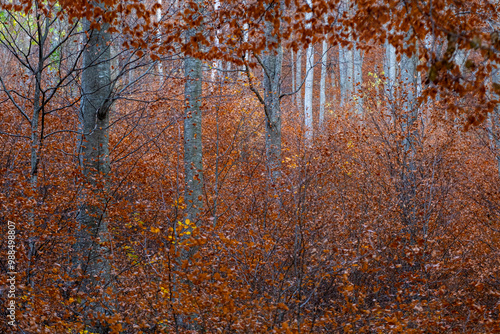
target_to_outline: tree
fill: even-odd
[[[314,45],[310,42],[307,49],[306,56],[306,74],[305,83],[304,106],[305,134],[305,140],[307,145],[311,145],[313,137],[313,105],[312,101],[313,97],[314,69]],[[305,17],[306,23],[306,27],[308,28],[312,27],[310,21],[312,20],[313,12],[312,14],[313,5],[311,0],[306,0],[309,7],[309,11],[307,11]]]
[[[296,71],[295,84],[294,91],[298,90],[295,97],[296,101],[297,107],[300,111],[302,108],[302,94],[302,90],[300,89],[302,81],[302,50],[298,49],[296,53]]]
[[[113,103],[110,58],[111,60],[109,26],[105,24],[98,29],[92,29],[90,21],[84,19],[83,28],[87,36],[87,42],[83,52],[82,97],[80,116],[80,144],[79,148],[80,162],[87,187],[91,191],[82,201],[77,219],[79,225],[77,233],[77,241],[74,247],[77,255],[75,265],[83,269],[83,274],[89,277],[83,279],[82,285],[84,292],[89,293],[100,289],[105,290],[110,282],[110,264],[108,260],[108,246],[109,238],[106,211],[107,178],[110,171],[109,152],[109,130],[110,108]],[[100,300],[94,301],[86,301],[90,310],[89,320],[98,318],[99,314],[103,315],[109,313],[110,309],[103,293]],[[91,329],[103,333],[107,331],[105,323],[95,326],[91,325]],[[101,199],[96,204],[92,203],[89,197]]]
[[[340,104],[342,106],[351,101],[354,87],[353,81],[354,79],[354,64],[352,38],[352,29],[348,26],[343,26],[342,29],[348,34],[347,45],[339,44],[339,77],[341,96]],[[340,4],[339,11],[339,15],[343,15],[349,18],[350,16],[350,1],[344,1]]]
[[[491,130],[492,143],[495,150],[494,150],[497,162],[498,172],[500,177],[500,103],[498,103],[490,117],[491,126]],[[500,86],[500,70],[497,64],[493,69],[492,77],[493,97],[495,100],[499,100],[498,89]]]
[[[328,45],[326,40],[324,40],[322,44],[321,70],[320,93],[320,103],[319,122],[319,126],[322,127],[324,122],[324,118],[326,98],[326,94],[325,90],[326,88],[327,66],[327,59]]]
[[[202,61],[194,55],[186,55],[184,61],[184,73],[186,80],[184,92],[185,98],[184,137],[184,161],[185,183],[185,193],[184,198],[186,205],[186,219],[195,222],[198,220],[203,207],[203,161],[202,138],[202,112],[201,108],[202,104]],[[193,43],[194,47],[194,53],[199,52],[200,45],[196,41],[197,35],[201,34],[203,17],[202,11],[203,1],[198,1],[195,5],[193,14],[189,19],[196,22],[200,22],[187,31],[186,36],[186,43]]]
[[[280,173],[279,168],[281,164],[281,109],[280,104],[281,96],[281,78],[283,54],[283,49],[279,40],[280,26],[278,22],[278,31],[276,31],[275,21],[280,21],[282,9],[280,3],[276,3],[271,7],[272,14],[271,19],[266,21],[265,33],[267,41],[267,45],[262,64],[263,64],[264,80],[263,84],[264,90],[264,106],[266,117],[265,123],[266,125],[266,156],[270,179],[274,181],[279,177]]]
[[[22,118],[22,122],[14,127],[7,125],[0,130],[1,134],[16,138],[29,138],[30,154],[28,165],[30,166],[29,177],[32,193],[30,198],[36,205],[30,210],[28,222],[30,234],[26,241],[29,250],[26,279],[25,283],[35,289],[35,278],[36,266],[34,262],[37,251],[41,245],[36,234],[38,218],[37,210],[44,185],[40,183],[39,176],[40,167],[44,162],[41,152],[45,150],[45,143],[73,130],[65,127],[54,129],[53,124],[57,122],[61,111],[75,106],[79,100],[68,99],[61,101],[60,97],[69,88],[76,90],[76,79],[80,70],[79,63],[83,51],[76,48],[66,48],[67,44],[78,37],[79,22],[72,22],[58,18],[58,9],[52,6],[47,15],[40,7],[34,6],[23,13],[11,7],[7,7],[0,15],[0,43],[3,52],[2,59],[7,61],[7,55],[12,56],[11,72],[4,71],[0,76],[0,90]],[[29,129],[27,135],[22,129],[27,125]],[[18,83],[16,76],[23,79]]]
[[[394,95],[396,84],[396,70],[397,66],[396,59],[396,50],[389,41],[385,41],[385,52],[384,73],[386,78],[385,87],[385,94],[386,96],[388,109],[391,110],[391,115],[394,106],[394,102],[395,94]]]
[[[353,52],[353,73],[354,89],[353,93],[355,94],[356,104],[356,110],[358,114],[363,114],[363,93],[364,95],[362,83],[363,83],[362,77],[363,55],[361,50],[356,47],[356,43],[354,43]]]

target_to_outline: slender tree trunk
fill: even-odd
[[[309,45],[307,49],[306,72],[305,90],[304,99],[304,110],[305,128],[306,134],[305,136],[307,144],[311,144],[313,137],[313,95],[314,73],[314,50],[313,45]]]
[[[81,130],[80,161],[87,186],[89,190],[88,196],[102,197],[102,193],[106,193],[106,178],[110,171],[109,154],[109,138],[108,133],[111,98],[110,37],[106,25],[100,30],[90,30],[90,22],[85,20],[83,25],[88,37],[87,45],[83,53],[82,96],[80,118]],[[79,226],[77,236],[76,251],[80,257],[77,264],[88,276],[82,283],[83,290],[88,293],[98,291],[110,283],[110,266],[107,256],[107,249],[106,245],[108,234],[104,203],[105,197],[96,204],[88,204],[89,198],[84,198],[77,219]],[[90,311],[94,317],[100,314],[107,314],[111,312],[102,299],[89,303]],[[89,327],[95,332],[103,333],[107,330],[105,324],[94,324]]]
[[[221,61],[219,60],[215,60],[212,62],[211,79],[212,83],[215,83],[218,72],[220,69],[221,65]],[[215,37],[215,44],[218,48],[219,44],[219,41],[220,29],[217,29]],[[220,6],[220,0],[215,0],[214,9],[217,12]],[[245,32],[244,35],[245,37]]]
[[[249,31],[248,33],[249,27],[248,23],[244,23],[243,26],[243,40],[245,43],[248,42],[248,37]],[[242,78],[245,68],[243,65],[242,69],[243,70],[239,72],[240,79]],[[249,60],[249,53],[247,50],[245,53],[245,59],[248,60]]]
[[[416,99],[417,97],[417,79],[416,64],[417,58],[414,54],[411,58],[402,53],[401,58],[401,83],[402,95],[403,117],[405,120],[403,124],[405,135],[405,151],[409,152],[411,149],[413,139],[411,128],[417,117]]]
[[[302,57],[302,51],[303,50],[299,49],[296,54],[296,78],[295,80],[297,88],[301,85],[302,81],[302,61],[301,63]],[[300,110],[302,109],[302,102],[301,104],[302,98],[302,90],[299,90],[295,96],[297,108]]]
[[[186,102],[184,124],[184,156],[185,178],[185,202],[187,206],[186,211],[187,215],[186,218],[193,222],[197,221],[203,207],[202,193],[203,187],[203,165],[202,161],[203,157],[202,150],[202,113],[201,109],[202,95],[202,64],[201,60],[193,57],[187,56],[184,62],[184,69],[186,81],[185,86],[185,100]],[[189,38],[195,34],[197,30],[193,29],[188,32],[187,37]]]
[[[264,72],[264,104],[266,115],[266,154],[268,170],[272,181],[278,180],[280,173],[279,168],[281,164],[281,110],[280,105],[281,83],[282,62],[283,52],[281,44],[276,48],[267,47],[266,52],[263,58]],[[277,38],[274,34],[274,22],[266,21],[266,39],[269,45],[277,43]],[[281,12],[281,8],[273,9],[275,17],[278,15],[278,19]],[[279,2],[274,6],[280,6]]]
[[[312,144],[313,134],[313,94],[314,72],[314,46],[311,44],[309,44],[306,54],[306,74],[305,85],[304,108],[305,132],[305,136],[306,144],[308,145]],[[311,10],[306,13],[305,18],[307,22],[312,19],[312,0],[306,0]],[[311,23],[306,23],[306,27],[310,29],[311,27]]]
[[[161,24],[162,12],[162,0],[156,0],[159,5],[159,6],[156,11],[156,21]],[[158,59],[158,70],[159,80],[160,86],[163,82],[163,66],[160,59],[159,61]],[[159,24],[158,29],[157,36],[158,44],[162,44],[161,35],[161,31],[160,26]]]
[[[352,102],[354,90],[354,52],[353,47],[355,47],[351,44],[349,48],[345,50],[345,57],[347,64],[347,79],[346,84],[347,98],[349,102]],[[350,41],[352,44],[352,34],[350,34]]]
[[[335,57],[332,56],[333,59],[330,61],[331,71],[331,82],[332,92],[334,92],[336,85],[337,87],[338,74],[336,74],[335,63]],[[338,56],[337,58],[337,64],[338,62]],[[332,95],[335,96],[335,94]],[[335,101],[335,98],[334,99]]]
[[[353,62],[353,51],[347,47],[340,46],[339,51],[339,64],[341,96],[341,107],[352,100],[353,88],[354,67]]]
[[[353,89],[354,69],[353,59],[352,40],[352,33],[350,28],[346,28],[349,35],[349,40],[350,44],[347,48],[339,44],[339,74],[341,94],[341,100],[340,104],[343,106],[352,100]],[[347,0],[341,4],[340,9],[340,15],[344,15],[344,13],[349,11],[349,0]]]
[[[327,61],[328,61],[327,57],[328,45],[326,40],[324,40],[322,44],[322,61],[321,70],[320,93],[320,102],[319,123],[319,127],[322,128],[323,127],[325,110],[326,96],[325,90],[326,88],[327,65]]]
[[[37,194],[38,182],[39,158],[39,153],[41,149],[42,142],[41,138],[43,135],[40,130],[40,119],[42,123],[41,127],[43,130],[44,114],[42,96],[42,74],[44,69],[45,49],[49,31],[49,19],[37,19],[38,45],[38,63],[33,74],[35,78],[35,85],[33,109],[33,115],[31,119],[31,150],[30,163],[31,167],[30,180],[31,186],[34,194]],[[35,256],[36,242],[33,238],[30,238],[28,243],[29,247],[28,260],[27,283],[33,287],[34,281],[31,280],[31,271],[33,264],[33,257]],[[33,228],[35,227],[35,207],[30,213],[29,225]]]
[[[346,102],[347,98],[347,82],[348,72],[347,68],[346,51],[345,53],[346,48],[340,45],[339,46],[339,73],[340,95],[340,106],[344,106]]]
[[[395,90],[396,82],[396,69],[397,65],[396,60],[396,48],[387,41],[385,43],[385,53],[386,51],[385,60],[385,68],[384,70],[386,79],[385,88],[385,92],[388,103],[388,109],[391,110],[391,114],[395,113],[393,109],[394,107]]]
[[[291,70],[292,86],[292,91],[295,91],[297,88],[295,77],[295,67],[294,56],[294,52],[292,48],[291,53],[291,58],[290,62],[291,66]],[[295,97],[292,99],[295,100]]]
[[[363,56],[361,50],[357,48],[357,43],[354,43],[353,50],[353,65],[354,73],[353,71],[354,88],[354,92],[356,99],[356,109],[358,114],[363,114],[363,103],[362,74]]]
[[[417,135],[415,128],[415,123],[417,120],[417,115],[418,111],[416,103],[417,93],[417,57],[415,54],[410,57],[403,53],[401,56],[401,94],[402,104],[401,127],[403,138],[402,146],[403,150],[402,170],[401,175],[402,180],[401,191],[401,208],[402,222],[406,225],[411,236],[410,242],[413,242],[416,231],[414,225],[416,221],[414,200],[416,192],[416,176],[414,162],[414,157]],[[409,32],[407,38],[409,40],[411,32]]]
[[[498,173],[500,178],[500,103],[495,106],[493,113],[490,115],[491,131],[491,137],[492,145],[494,148],[495,155],[497,162]],[[500,70],[496,63],[493,70],[492,83],[495,85],[500,85]],[[499,99],[498,93],[497,95],[495,91],[493,91],[493,99]]]

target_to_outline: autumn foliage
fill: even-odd
[[[11,99],[22,101],[22,108],[32,109],[36,98],[17,98],[32,95],[36,82],[6,50],[1,51],[0,132],[0,251],[2,333],[90,333],[86,330],[97,323],[109,333],[500,333],[500,159],[491,114],[496,105],[494,84],[485,80],[498,56],[498,39],[487,31],[476,14],[468,23],[458,20],[455,9],[491,10],[490,20],[497,20],[497,9],[482,0],[452,5],[451,1],[424,2],[408,1],[398,7],[396,1],[357,1],[357,12],[351,17],[322,16],[335,11],[338,1],[316,1],[311,29],[302,23],[307,6],[300,1],[282,1],[290,9],[275,30],[284,46],[282,93],[291,91],[291,61],[285,52],[302,48],[309,42],[319,42],[328,28],[340,24],[351,27],[360,40],[366,41],[362,88],[363,114],[355,112],[354,102],[339,107],[339,86],[328,76],[325,124],[314,124],[314,143],[306,145],[302,108],[298,110],[294,94],[281,99],[282,151],[279,179],[273,179],[266,164],[264,111],[248,82],[266,74],[259,70],[259,54],[264,51],[262,17],[274,9],[261,2],[222,1],[219,12],[208,6],[205,21],[199,15],[199,1],[181,10],[170,9],[161,25],[151,20],[158,6],[147,2],[103,1],[108,11],[76,1],[23,2],[3,5],[4,10],[30,13],[39,4],[39,14],[54,18],[49,12],[62,5],[65,20],[102,17],[99,25],[111,27],[121,51],[114,66],[126,69],[116,80],[119,93],[110,113],[109,139],[111,171],[89,184],[78,161],[81,69],[74,68],[75,79],[60,89],[47,104],[39,156],[37,184],[33,186],[30,159],[32,154],[31,125]],[[183,160],[184,83],[181,54],[200,57],[204,63],[203,100],[203,211],[197,222],[186,219]],[[392,105],[385,94],[382,43],[388,37],[401,53],[419,53],[423,85],[415,120],[409,123],[401,95]],[[94,240],[106,247],[111,277],[88,292],[82,282],[91,278],[84,264],[86,255],[75,251],[77,216],[83,202],[99,208],[108,224],[105,240]],[[16,326],[7,324],[7,247],[8,221],[16,223]],[[440,22],[441,54],[422,45],[434,20]],[[461,72],[448,53],[453,46],[471,49],[467,72]],[[205,30],[186,43],[181,32],[203,22]],[[232,68],[211,77],[213,61],[231,63]],[[332,45],[347,44],[347,34],[327,37]],[[94,300],[104,305],[101,313],[87,311]],[[337,54],[329,59],[329,72],[338,70]],[[41,79],[45,85],[58,70],[50,68]],[[162,60],[164,77],[159,80],[157,62]],[[247,42],[243,37],[243,22],[251,32]],[[214,45],[214,34],[221,30],[218,49]],[[415,31],[408,43],[403,32]],[[320,106],[315,94],[314,119]],[[440,14],[430,19],[424,15],[430,11]],[[239,73],[245,63],[250,74]],[[61,68],[69,60],[61,56]]]

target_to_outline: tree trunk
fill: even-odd
[[[296,54],[296,78],[295,80],[297,89],[301,85],[302,81],[302,75],[301,77],[302,71],[302,66],[301,62],[302,58],[302,51],[303,50],[299,49]],[[302,105],[301,100],[302,102],[302,96],[301,91],[303,90],[301,90],[297,92],[295,96],[297,108],[300,109],[298,110],[302,109]]]
[[[352,102],[354,90],[353,84],[354,80],[354,62],[353,47],[355,47],[351,44],[349,48],[345,50],[345,57],[347,69],[347,76],[346,87],[347,101]],[[352,35],[350,35],[349,39],[352,44]]]
[[[347,97],[347,78],[348,74],[347,67],[346,54],[345,52],[346,48],[340,45],[339,46],[339,74],[340,96],[340,105],[341,107],[345,105]]]
[[[495,155],[497,162],[498,173],[500,178],[500,104],[497,104],[493,112],[490,116],[491,124],[491,133],[492,145],[494,148]],[[495,63],[493,68],[492,83],[496,85],[500,85],[500,69]],[[498,93],[497,95],[493,89],[493,95],[492,93],[494,99],[499,99]]]
[[[304,108],[305,132],[305,136],[306,144],[309,145],[312,143],[313,135],[313,105],[312,101],[313,97],[314,69],[314,48],[312,44],[309,44],[306,54],[306,74],[305,85]],[[306,13],[305,18],[307,22],[312,19],[312,0],[306,0],[311,10]],[[311,28],[311,24],[306,22],[306,27],[309,29]]]
[[[304,108],[305,130],[306,131],[305,138],[307,144],[311,144],[313,136],[313,105],[312,101],[313,97],[313,86],[314,80],[313,76],[314,72],[313,65],[314,67],[314,53],[313,46],[309,44],[307,51],[306,74],[305,88],[304,103]]]
[[[193,57],[187,56],[184,62],[184,69],[186,81],[185,86],[185,99],[186,103],[184,123],[184,156],[185,178],[185,188],[186,218],[193,222],[198,219],[203,207],[202,193],[203,189],[202,138],[202,114],[201,110],[202,88],[202,64],[201,60]],[[187,37],[189,38],[197,32],[193,29],[188,32]]]
[[[295,67],[294,56],[294,52],[292,48],[291,53],[290,64],[291,69],[292,87],[292,91],[294,91],[298,88],[297,87],[295,79]],[[294,100],[296,99],[294,98],[293,98]]]
[[[105,199],[102,193],[106,194],[106,178],[110,171],[109,154],[109,138],[108,134],[109,120],[109,111],[111,103],[110,36],[105,26],[98,30],[90,30],[90,22],[84,20],[84,29],[88,37],[87,45],[83,53],[82,96],[80,119],[81,128],[80,155],[80,161],[87,186],[90,190],[88,195],[94,197],[103,197],[97,204],[88,204],[88,198],[84,198],[77,217],[79,226],[77,234],[76,252],[79,257],[77,264],[88,277],[83,280],[82,287],[85,292],[95,292],[109,284],[110,278],[110,266],[107,256],[107,248],[105,244],[108,238],[107,223],[105,215]],[[110,313],[103,300],[89,303],[90,311],[94,317],[101,313]],[[92,331],[102,333],[106,331],[106,324],[91,324]]]
[[[388,103],[387,108],[391,110],[391,114],[393,114],[396,80],[396,65],[397,67],[396,58],[396,48],[387,41],[385,43],[385,53],[386,51],[385,60],[385,66],[384,70],[386,79],[385,88],[385,92]]]
[[[356,110],[358,114],[363,114],[363,105],[362,74],[363,56],[361,51],[357,47],[357,43],[354,43],[353,50],[353,67],[354,71],[353,73],[354,87],[354,91],[356,102]]]
[[[157,0],[157,2],[159,6],[156,11],[156,21],[161,24],[162,14],[162,0]],[[158,60],[157,66],[158,70],[159,80],[160,86],[163,82],[163,64],[162,66],[161,60]],[[157,37],[158,43],[160,46],[162,42],[161,37],[161,33],[160,24],[158,27]]]
[[[218,75],[221,65],[221,61],[219,60],[215,60],[212,62],[211,77],[212,84],[214,84]],[[219,41],[220,29],[217,29],[215,37],[215,46],[219,48]],[[220,4],[220,0],[215,0],[214,6],[214,10],[217,12],[219,10]],[[244,32],[244,40],[245,38],[246,32],[245,34]],[[244,42],[246,42],[245,39]]]
[[[401,92],[403,111],[404,115],[403,116],[404,120],[403,124],[405,135],[405,151],[409,152],[412,145],[413,137],[411,130],[412,125],[416,121],[417,113],[416,103],[417,93],[417,78],[416,65],[417,57],[414,55],[409,57],[405,54],[401,54]]]
[[[266,153],[267,165],[272,182],[279,178],[280,173],[279,169],[281,162],[281,110],[280,106],[281,78],[283,51],[281,44],[276,48],[267,47],[263,60],[264,70],[264,106],[266,114]],[[274,26],[273,22],[266,21],[266,37],[269,46],[277,41],[277,37],[273,34]],[[274,19],[279,19],[281,9],[276,7],[274,14]],[[274,6],[280,6],[279,3]]]
[[[323,127],[324,119],[326,96],[325,91],[326,87],[327,65],[327,61],[328,61],[327,57],[328,45],[326,40],[324,40],[322,44],[322,61],[321,70],[320,93],[320,102],[319,123],[319,127],[322,128]]]
[[[403,137],[402,148],[402,172],[401,174],[402,182],[400,191],[401,195],[401,214],[403,223],[406,225],[411,236],[410,242],[414,242],[416,217],[415,216],[415,205],[414,200],[416,192],[416,176],[414,162],[414,157],[417,135],[417,131],[414,129],[418,111],[416,103],[417,93],[417,57],[414,53],[410,58],[404,52],[401,56],[401,94],[402,104],[401,129]],[[408,40],[411,33],[408,33]]]

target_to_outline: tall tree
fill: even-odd
[[[103,24],[100,28],[92,28],[90,21],[84,20],[83,27],[87,37],[87,42],[83,54],[83,70],[81,82],[82,96],[80,116],[80,161],[87,186],[90,191],[89,196],[84,198],[77,217],[79,225],[75,248],[78,259],[76,264],[83,269],[86,277],[81,284],[85,292],[98,291],[106,286],[110,280],[110,266],[108,258],[106,243],[108,236],[108,230],[105,210],[106,178],[110,171],[109,150],[109,113],[112,100],[110,54],[110,35],[107,24]],[[87,300],[88,306],[93,317],[97,318],[101,314],[110,313],[103,296],[100,300],[94,301]],[[91,325],[92,330],[103,333],[107,330],[105,324]],[[90,203],[90,197],[101,198],[100,203]]]
[[[203,196],[203,163],[202,140],[202,113],[201,109],[202,101],[202,61],[194,55],[186,55],[184,62],[185,88],[184,92],[185,98],[184,133],[184,160],[185,182],[185,193],[184,198],[187,206],[186,211],[186,218],[194,222],[199,218],[203,205],[202,194]],[[196,35],[202,31],[202,26],[198,25],[190,28],[186,33],[186,44],[191,42],[194,49],[194,53],[199,52],[200,45],[196,41]],[[199,18],[201,14],[202,0],[196,2],[197,9],[192,19],[195,23]]]
[[[328,44],[326,40],[323,40],[322,47],[321,70],[320,93],[320,103],[319,122],[319,126],[322,127],[324,122],[324,118],[326,98],[325,90],[326,88],[327,66],[327,60]]]
[[[294,56],[295,54],[293,50],[293,48],[290,52],[290,65],[291,69],[292,87],[292,91],[295,91],[296,89],[295,72],[296,71],[295,66]],[[297,95],[297,94],[295,94],[293,98],[294,101]]]
[[[57,105],[53,103],[65,88],[77,91],[76,79],[82,50],[68,48],[67,45],[77,38],[78,22],[71,23],[55,18],[59,11],[54,8],[46,15],[35,10],[26,13],[22,13],[14,9],[5,9],[0,12],[0,44],[2,48],[3,60],[7,59],[6,55],[11,55],[18,67],[10,70],[17,75],[26,79],[20,81],[9,79],[4,70],[0,75],[0,91],[28,124],[30,141],[29,176],[33,195],[30,199],[37,203],[40,192],[39,171],[43,162],[41,153],[47,140],[57,132],[48,132],[47,129],[50,122],[50,118],[57,114],[57,110],[74,106],[74,101],[66,101]],[[29,233],[34,233],[28,239],[28,263],[26,271],[26,284],[34,288],[34,276],[35,266],[33,260],[37,253],[36,228],[37,215],[34,209],[29,213],[28,222],[30,226]],[[5,122],[0,130],[1,135],[12,136],[20,136],[11,132],[14,129]],[[70,132],[74,129],[64,129]],[[77,100],[77,94],[73,97]]]
[[[264,80],[263,84],[264,88],[264,107],[266,115],[266,156],[269,173],[272,180],[276,180],[279,176],[279,167],[281,163],[281,109],[280,104],[282,63],[283,53],[281,42],[278,38],[280,31],[276,31],[276,27],[280,28],[282,8],[280,2],[273,4],[271,10],[272,14],[270,19],[266,20],[265,24],[266,48],[263,58],[263,62]]]
[[[314,46],[311,41],[308,46],[306,54],[306,76],[305,83],[304,106],[305,134],[305,139],[307,144],[311,144],[313,137],[313,95],[314,73]],[[312,0],[306,0],[309,7],[309,11],[307,11],[305,16],[306,22],[306,27],[311,29],[312,9]]]
[[[158,4],[156,11],[156,22],[158,23],[157,40],[157,41],[160,46],[162,42],[161,33],[161,25],[160,25],[162,18],[162,0],[157,0],[157,4]],[[160,86],[163,82],[163,65],[162,63],[159,59],[157,63]]]
[[[296,74],[295,81],[296,87],[294,90],[300,89],[298,88],[301,87],[302,79],[302,51],[303,50],[299,49],[296,54]],[[302,108],[302,90],[299,90],[295,96],[297,107],[300,111]]]
[[[490,116],[491,130],[491,138],[492,144],[494,148],[495,155],[497,162],[498,173],[500,177],[500,104],[498,102]],[[500,67],[495,62],[492,75],[493,96],[492,97],[497,100],[500,100],[500,96],[498,93],[500,90]]]
[[[350,26],[346,28],[348,35],[348,45],[346,46],[339,44],[339,76],[341,99],[340,105],[343,106],[352,99],[354,73],[352,37],[352,32]],[[339,9],[339,15],[349,17],[349,1],[347,0],[341,3]]]
[[[402,105],[400,118],[401,132],[403,137],[402,146],[402,164],[400,196],[401,196],[401,217],[411,235],[411,241],[414,241],[416,214],[416,208],[413,202],[416,194],[416,175],[414,159],[417,141],[417,135],[416,126],[418,110],[417,101],[417,64],[418,58],[414,52],[409,57],[406,53],[402,53],[400,65],[401,77],[401,95]],[[413,36],[410,30],[405,39],[405,47],[409,46]]]
[[[357,47],[357,43],[353,43],[353,83],[354,81],[353,93],[355,94],[356,102],[356,110],[358,114],[363,114],[363,93],[362,84],[363,82],[362,77],[363,55],[362,51]]]
[[[340,106],[344,106],[346,102],[348,94],[347,87],[348,76],[348,72],[346,54],[346,48],[341,45],[339,45],[339,74],[340,96]]]
[[[394,107],[395,90],[396,82],[396,70],[397,66],[396,55],[396,50],[394,46],[390,42],[386,40],[385,45],[385,52],[384,73],[386,78],[385,89],[385,93],[388,103],[388,109],[392,111]]]

